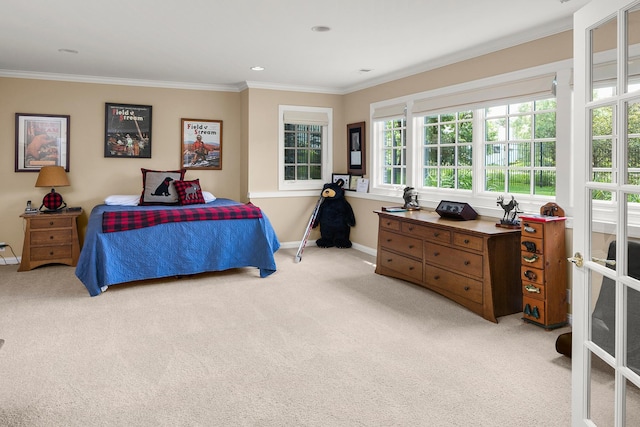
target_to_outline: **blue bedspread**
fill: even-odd
[[[98,205],[91,212],[82,249],[75,272],[92,296],[98,295],[111,285],[139,280],[193,274],[210,271],[220,271],[233,268],[250,267],[259,267],[261,277],[266,277],[276,271],[274,253],[280,248],[280,243],[266,215],[255,219],[192,221],[163,224],[134,230],[109,233],[102,233],[102,212],[109,211],[138,209],[153,210],[168,208],[161,206],[118,206]],[[240,203],[229,199],[218,198],[206,206],[226,206]],[[181,206],[170,206],[173,210]]]

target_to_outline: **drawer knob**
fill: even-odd
[[[52,251],[50,251],[49,255],[53,256],[54,254],[54,252]]]
[[[434,256],[438,256],[441,254],[438,252],[434,252]]]
[[[388,261],[386,262],[392,262],[392,259],[390,258],[386,260]]]
[[[469,244],[470,241],[467,239],[465,239],[464,242],[464,244]]]
[[[524,261],[528,263],[532,263],[536,262],[539,258],[536,254],[531,255],[533,256],[529,256],[523,255],[522,257]]]
[[[408,247],[409,249],[413,249],[414,247],[414,245],[409,245]]]
[[[438,276],[437,274],[435,277],[434,275],[434,280],[439,280],[440,278],[439,274]]]
[[[540,288],[530,284],[529,284],[525,286],[525,290],[530,293],[541,293]]]
[[[530,233],[536,233],[536,229],[535,229],[531,227],[527,224],[525,224],[524,227],[524,231]]]
[[[464,289],[465,291],[469,291],[470,289],[470,287],[469,286],[465,286]]]
[[[439,232],[435,232],[433,233],[434,237],[437,237],[441,234]]]
[[[465,267],[466,266],[470,265],[471,262],[467,260],[465,260],[464,263]]]
[[[409,266],[409,271],[415,270],[414,269],[414,268],[412,265],[410,268]]]
[[[534,318],[539,319],[540,317],[539,310],[537,306],[534,306],[531,314]]]
[[[392,240],[393,239],[389,238],[386,240],[388,243],[392,241]]]
[[[50,236],[50,240],[53,240],[54,238],[54,236]]]
[[[409,226],[408,229],[409,231],[413,231],[414,229],[414,227],[413,226]]]
[[[536,273],[530,270],[526,270],[523,274],[527,279],[534,281],[538,278],[537,277]]]
[[[537,250],[535,242],[528,241],[524,241],[523,240],[522,245],[524,245],[527,251],[533,253],[537,252]]]

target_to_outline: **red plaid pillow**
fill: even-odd
[[[178,195],[180,205],[204,204],[205,202],[200,186],[199,179],[188,181],[174,181],[173,183]]]

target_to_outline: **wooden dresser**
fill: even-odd
[[[565,249],[565,218],[550,216],[533,216],[521,215],[521,277],[523,297],[523,320],[551,330],[563,326],[567,323],[567,267]]]
[[[420,211],[395,212],[375,211],[379,216],[377,259],[376,273],[402,279],[423,286],[441,294],[473,311],[486,319],[497,323],[497,317],[522,311],[522,294],[520,276],[520,230],[495,227],[495,222],[482,220],[460,221],[441,218],[434,212]]]
[[[43,265],[56,263],[76,266],[80,252],[80,248],[77,227],[77,218],[83,211],[65,211],[48,214],[39,213],[35,214],[25,214],[19,215],[26,220],[26,226],[21,263],[18,271],[27,271]]]

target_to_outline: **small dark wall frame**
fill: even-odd
[[[366,153],[365,149],[366,145],[365,130],[365,122],[360,122],[347,125],[348,174],[361,176],[366,175]]]
[[[15,120],[16,151],[15,156],[15,172],[39,172],[43,166],[62,166],[68,173],[69,167],[70,115],[32,114],[16,113]]]
[[[104,158],[151,158],[151,147],[152,141],[151,137],[152,125],[152,106],[115,103],[105,103],[105,125]]]

